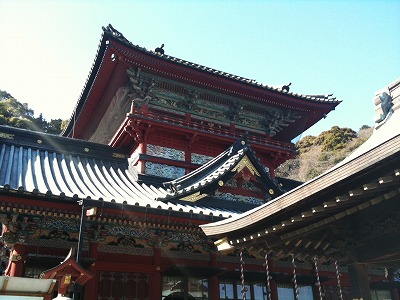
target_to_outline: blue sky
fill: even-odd
[[[374,111],[372,99],[376,92],[400,77],[400,1],[265,1],[246,0],[240,1],[205,0],[191,1],[97,1],[57,0],[37,1],[0,0],[0,89],[8,91],[21,102],[27,102],[36,114],[42,112],[46,119],[69,118],[83,88],[96,54],[102,31],[101,27],[110,23],[133,43],[152,50],[164,43],[166,54],[271,85],[282,85],[291,82],[291,91],[304,94],[333,94],[343,102],[323,120],[303,134],[316,135],[334,125],[358,130],[364,124],[372,126]]]

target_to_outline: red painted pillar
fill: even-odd
[[[96,242],[90,242],[89,245],[89,257],[93,259],[94,259],[95,262],[97,260],[98,252],[98,245],[100,245]],[[100,230],[98,227],[96,230]]]
[[[348,266],[349,275],[350,275],[352,295],[353,299],[358,299],[371,300],[371,293],[368,276],[366,264],[358,263],[353,263]]]
[[[162,283],[161,274],[160,270],[156,270],[156,272],[152,273],[150,277],[150,282],[148,287],[149,289],[149,300],[157,300],[161,299],[162,289]]]
[[[96,300],[98,296],[98,292],[99,288],[98,285],[100,276],[100,272],[96,270],[95,262],[93,265],[89,267],[89,273],[90,271],[95,276],[85,284],[84,289],[84,299],[87,300]]]
[[[187,146],[185,150],[185,162],[187,163],[191,163],[192,147],[191,141],[190,140],[188,144],[187,142]],[[186,174],[190,173],[193,170],[186,168],[185,173]]]
[[[272,278],[270,281],[271,296],[271,300],[278,300],[278,289],[277,284],[273,277],[273,274],[272,276],[270,275]],[[268,259],[269,270],[270,274],[275,271],[274,260],[272,259]]]
[[[230,133],[235,134],[235,128],[236,130],[235,125],[234,123],[230,123],[230,130],[229,128],[230,132]]]
[[[147,116],[149,112],[148,105],[149,104],[143,104],[142,108],[141,109],[142,114],[145,116]]]
[[[210,276],[209,289],[210,293],[209,298],[209,300],[218,300],[219,298],[219,281],[217,276],[212,276],[211,278]]]
[[[153,263],[156,267],[161,267],[161,249],[159,248],[154,248]]]
[[[220,295],[219,294],[219,283],[218,276],[216,275],[211,277],[210,276],[209,289],[210,293],[209,298],[209,300],[218,300]],[[211,253],[210,256],[210,266],[212,267],[216,267],[217,265],[217,256],[215,253]]]
[[[150,277],[150,280],[148,288],[149,290],[149,300],[157,300],[161,299],[162,293],[162,288],[161,267],[161,249],[159,248],[154,248],[153,263],[154,270]]]
[[[185,113],[185,121],[189,123],[191,122],[191,113],[187,113],[189,112]]]
[[[138,150],[137,150],[139,154],[146,154],[147,148],[147,144],[143,142],[141,142],[138,146]],[[141,160],[139,160],[137,164],[138,170],[139,172],[144,173],[145,173],[145,162]]]
[[[275,280],[271,280],[270,282],[271,294],[271,300],[278,300],[278,290],[277,285]]]
[[[6,275],[14,277],[22,277],[23,275],[23,265],[26,258],[25,247],[24,245],[20,244],[14,244],[12,250],[10,254],[9,264],[5,272],[5,276]]]
[[[83,299],[92,300],[96,300],[97,298],[98,290],[99,272],[98,272],[96,267],[96,263],[94,263],[89,267],[89,272],[91,272],[95,276],[85,284],[84,288],[84,292],[85,298]],[[100,245],[96,242],[90,242],[89,245],[89,257],[95,261],[96,262],[98,257],[98,245]],[[100,230],[99,228],[95,230]]]
[[[90,280],[82,287],[85,300],[96,300],[97,298],[98,291],[97,284],[98,286],[99,275],[96,268],[96,263],[93,263],[89,268],[89,272],[90,272],[95,276]],[[88,257],[94,259],[94,261],[97,261],[98,249],[98,243],[96,242],[89,242]],[[95,229],[100,231],[100,228]],[[60,294],[60,289],[59,292]]]
[[[275,169],[271,166],[269,166],[269,173],[270,177],[274,179],[275,177]]]

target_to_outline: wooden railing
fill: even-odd
[[[226,125],[214,122],[207,121],[196,118],[192,116],[189,122],[186,120],[184,115],[177,114],[173,115],[173,113],[164,114],[159,112],[155,113],[151,112],[144,112],[138,111],[131,115],[134,118],[142,119],[146,119],[150,122],[156,122],[167,123],[173,125],[185,127],[191,129],[195,129],[207,133],[211,133],[216,134],[230,138],[238,139],[247,131],[240,129],[234,127],[232,128]],[[274,147],[279,148],[290,151],[294,150],[293,144],[276,141],[270,138],[257,136],[251,133],[247,138],[250,143],[255,143]]]

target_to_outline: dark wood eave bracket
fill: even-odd
[[[89,208],[97,207],[97,212],[95,215],[86,217],[87,222],[111,223],[131,226],[148,227],[154,226],[155,222],[155,217],[151,214],[155,212],[149,208],[146,212],[134,210],[130,206],[113,205],[111,210],[109,205],[97,206],[99,201],[86,199],[84,203]],[[186,230],[202,232],[198,225],[215,220],[220,220],[224,218],[215,216],[214,217],[202,215],[202,219],[196,218],[196,214],[184,215],[182,213],[178,214],[171,210],[158,214],[159,219],[158,224],[167,230]],[[71,219],[80,220],[81,216],[80,208],[78,204],[75,206],[80,210],[64,209],[62,211],[46,207],[38,206],[33,203],[29,206],[26,205],[26,198],[23,206],[15,203],[10,203],[9,206],[0,205],[0,210],[4,213],[11,214],[26,214],[35,215],[41,217],[52,217],[66,219]],[[132,219],[132,212],[135,217],[144,218],[148,218],[143,220],[138,220]],[[121,215],[121,210],[128,207],[124,214]],[[32,208],[36,206],[36,209]]]

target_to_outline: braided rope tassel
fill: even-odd
[[[245,300],[246,300],[246,292],[247,290],[245,286],[244,271],[244,266],[243,253],[241,249],[240,254],[240,265],[241,277],[242,291],[241,289],[242,295],[242,299]]]
[[[265,264],[267,280],[267,284],[268,300],[272,299],[271,298],[271,294],[270,279],[269,271],[268,258],[268,253],[266,253],[265,256]]]
[[[296,270],[295,259],[293,255],[292,256],[293,272],[293,279],[295,291],[295,299],[298,300],[299,300],[299,295],[297,281],[296,274]]]
[[[322,300],[323,299],[321,285],[319,274],[318,265],[318,259],[316,255],[314,258],[314,260],[315,270],[317,278],[317,282],[319,294],[320,300]]]
[[[337,278],[337,283],[339,290],[339,295],[341,300],[343,300],[341,285],[340,279],[340,275],[338,267],[337,261],[335,261],[336,274]]]

